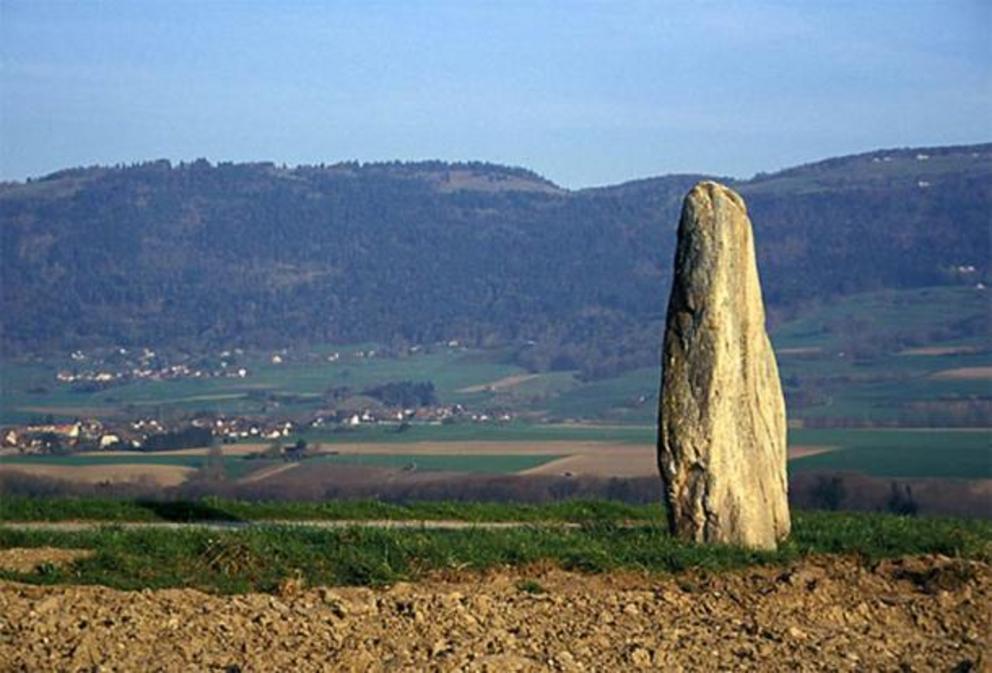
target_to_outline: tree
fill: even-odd
[[[210,447],[208,451],[203,465],[196,475],[197,480],[207,483],[214,484],[222,483],[227,480],[223,451],[220,444],[215,442]]]
[[[846,497],[846,490],[843,479],[840,475],[824,476],[822,475],[817,477],[817,481],[812,491],[813,507],[833,511],[838,510]]]
[[[886,505],[888,511],[892,513],[904,516],[915,516],[918,512],[919,507],[913,496],[911,487],[907,484],[901,486],[893,480],[890,485],[890,495]]]

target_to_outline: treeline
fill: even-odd
[[[629,479],[586,477],[499,475],[406,475],[387,470],[338,465],[307,478],[281,482],[271,479],[253,483],[240,483],[225,479],[207,464],[199,473],[181,486],[164,488],[151,479],[99,484],[67,481],[9,471],[0,473],[0,496],[141,498],[149,503],[196,503],[211,495],[231,499],[269,501],[376,500],[398,504],[429,501],[471,502],[546,503],[567,500],[609,500],[634,504],[656,503],[662,498],[659,479],[647,477]],[[991,518],[988,484],[981,480],[876,478],[853,473],[823,473],[799,473],[790,477],[789,500],[794,509],[882,512],[907,516],[949,516]]]
[[[702,176],[670,176],[601,189],[566,192],[528,171],[483,164],[343,164],[286,169],[270,164],[171,164],[161,161],[128,167],[73,169],[27,183],[0,185],[0,346],[6,356],[100,346],[169,346],[195,352],[236,346],[279,347],[317,343],[377,342],[398,346],[456,339],[471,346],[510,346],[520,363],[534,370],[576,369],[589,379],[655,363],[660,323],[664,316],[681,197]],[[953,268],[975,266],[968,279],[988,279],[989,253],[987,209],[992,197],[992,147],[951,148],[923,162],[911,152],[892,153],[889,163],[855,156],[734,184],[746,197],[754,223],[766,300],[777,310],[807,300],[873,289],[957,282]]]
[[[377,400],[389,407],[396,407],[413,408],[433,405],[437,403],[437,398],[434,384],[429,381],[422,382],[405,381],[389,382],[364,389],[362,394]]]
[[[142,444],[141,450],[150,452],[168,450],[174,450],[209,446],[213,443],[214,437],[210,428],[189,426],[180,429],[149,435]]]

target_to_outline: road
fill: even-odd
[[[99,529],[103,527],[113,527],[127,529],[164,529],[168,530],[195,529],[234,531],[254,528],[277,527],[283,526],[322,529],[339,529],[355,527],[367,527],[389,529],[421,529],[444,530],[482,529],[491,530],[533,527],[576,529],[582,524],[570,522],[526,522],[522,521],[500,522],[479,522],[452,520],[300,520],[208,521],[186,522],[163,521],[134,522],[104,521],[62,521],[0,522],[0,529],[39,531],[73,532]]]

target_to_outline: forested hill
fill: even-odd
[[[581,368],[591,375],[656,361],[681,196],[702,176],[680,174],[602,188],[569,192],[527,170],[479,163],[350,163],[287,169],[268,163],[212,165],[204,161],[175,165],[158,161],[134,166],[71,169],[29,182],[0,184],[0,326],[6,355],[100,345],[144,345],[199,349],[237,345],[273,347],[316,342],[426,343],[454,338],[470,344],[519,347],[518,360],[534,368]],[[992,143],[976,146],[882,151],[825,161],[732,183],[745,196],[755,226],[763,282],[773,315],[809,299],[873,289],[989,279],[989,215],[992,202]],[[956,268],[976,266],[964,280]]]

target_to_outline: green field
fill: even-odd
[[[867,560],[912,554],[938,553],[956,557],[989,560],[992,549],[992,524],[982,521],[899,517],[879,514],[796,513],[791,538],[776,552],[755,552],[733,547],[686,544],[670,537],[665,526],[655,523],[627,526],[619,519],[604,519],[572,529],[546,525],[529,525],[507,529],[470,528],[465,530],[348,528],[335,530],[288,526],[256,526],[228,532],[193,528],[180,530],[128,529],[111,526],[79,532],[29,531],[0,526],[0,548],[51,546],[92,550],[96,553],[62,568],[45,564],[28,573],[0,570],[0,578],[39,584],[98,584],[130,590],[172,587],[194,587],[217,592],[274,591],[288,578],[300,578],[310,585],[378,585],[421,578],[434,571],[457,568],[461,571],[545,563],[590,573],[621,569],[643,572],[676,572],[691,569],[721,570],[756,564],[782,564],[809,554],[840,553],[859,556]]]
[[[135,381],[96,392],[74,392],[67,386],[56,384],[55,372],[67,363],[35,364],[4,362],[0,367],[0,423],[24,422],[50,414],[57,418],[70,419],[82,415],[112,415],[116,413],[156,415],[205,410],[234,414],[288,414],[312,412],[318,408],[323,392],[332,387],[346,386],[358,392],[368,386],[383,382],[404,380],[433,382],[439,397],[443,402],[454,403],[473,397],[457,391],[470,386],[483,384],[525,371],[518,367],[494,362],[495,355],[456,349],[442,348],[434,352],[398,358],[357,358],[352,355],[359,346],[333,348],[342,355],[338,362],[328,362],[325,357],[273,364],[267,354],[256,353],[247,357],[243,364],[251,373],[247,379],[218,378],[157,381]]]
[[[439,455],[366,454],[341,454],[320,456],[306,462],[311,463],[340,463],[411,469],[419,471],[443,471],[493,473],[512,473],[538,466],[561,457],[554,455]]]
[[[617,443],[650,444],[655,441],[655,425],[598,426],[594,425],[572,426],[566,425],[513,422],[504,424],[486,424],[464,423],[448,425],[414,425],[399,433],[394,426],[366,427],[343,431],[308,431],[300,435],[309,442],[319,443],[327,449],[339,443],[383,443],[495,441],[503,442],[580,441],[600,441]]]
[[[902,290],[885,290],[852,295],[811,307],[773,331],[773,340],[776,348],[819,347],[832,350],[843,350],[844,345],[866,337],[884,338],[916,336],[924,341],[923,345],[948,342],[989,346],[986,337],[960,338],[953,334],[954,327],[960,323],[972,320],[988,320],[989,294],[969,286],[943,286]]]
[[[798,445],[838,446],[838,450],[797,459],[790,462],[790,471],[851,471],[875,476],[986,479],[992,478],[992,432],[962,431],[854,430],[800,430],[790,432],[791,442]]]

